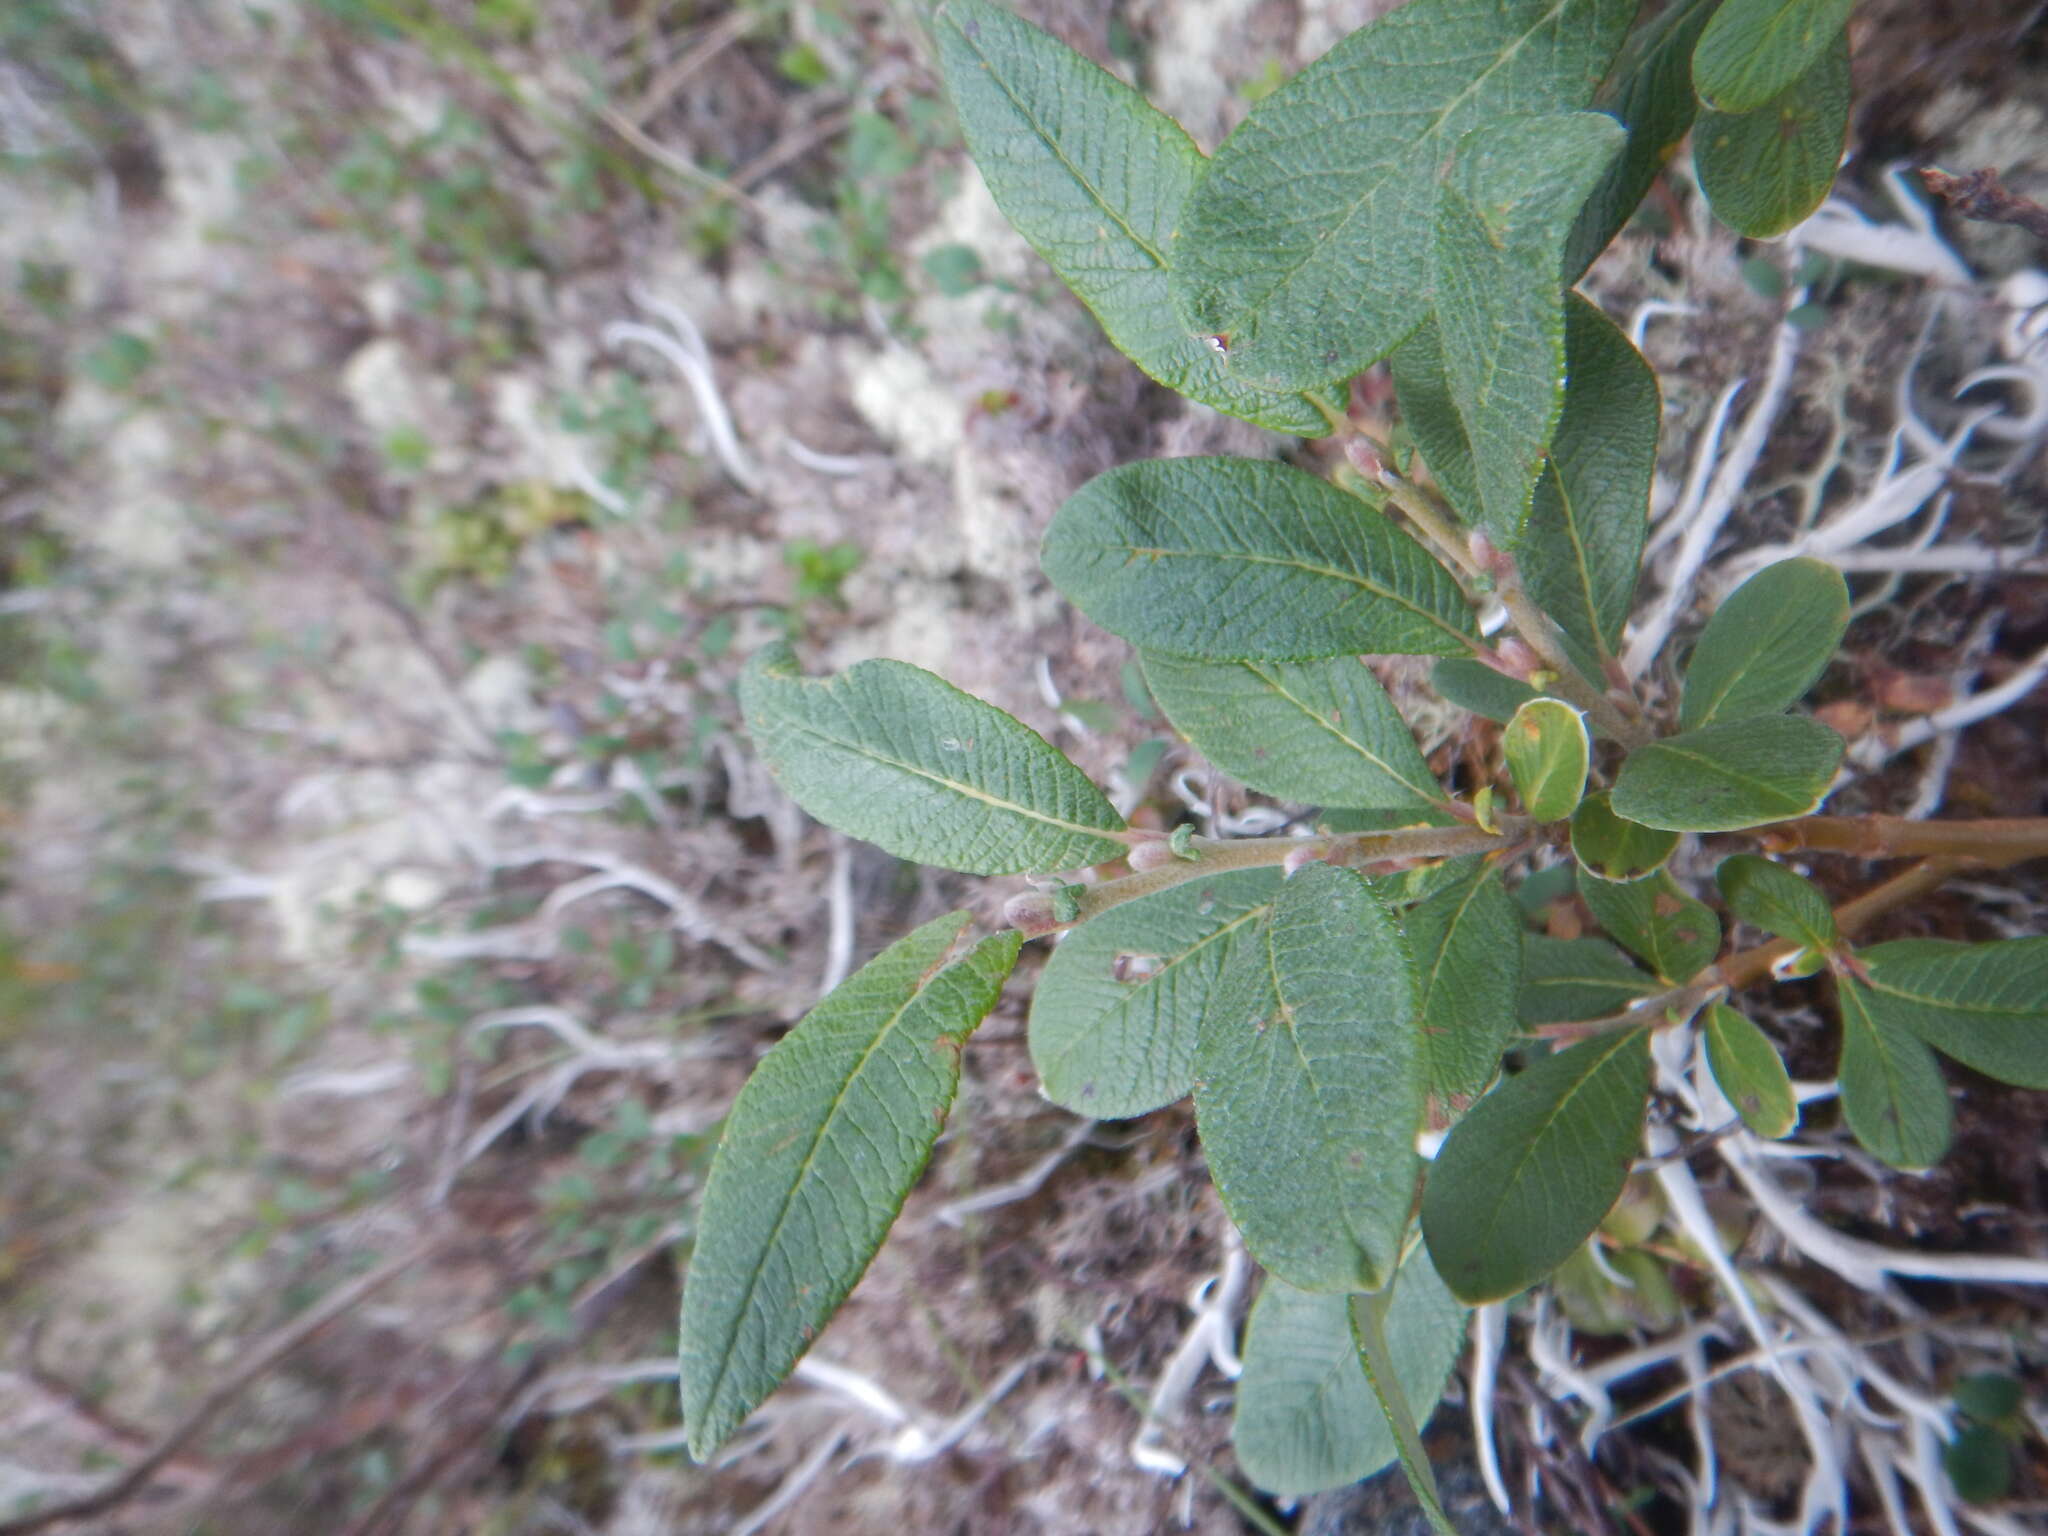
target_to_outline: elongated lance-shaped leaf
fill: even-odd
[[[1843,1115],[1859,1142],[1882,1161],[1897,1167],[1913,1169],[1931,1167],[1946,1152],[1952,1136],[1953,1114],[1947,1088],[1932,1050],[1893,1016],[1872,1006],[1872,996],[1859,982],[1843,978],[1837,989],[1843,1030],[1837,1089]]]
[[[1178,319],[1168,294],[1169,249],[1184,204],[1205,162],[1187,133],[1123,82],[1037,28],[987,0],[949,0],[933,21],[942,68],[973,157],[1001,210],[1097,318],[1113,343],[1156,381],[1217,409],[1281,431],[1316,437],[1328,431],[1327,417],[1299,392],[1275,394],[1236,380],[1214,348]]]
[[[1158,704],[1179,731],[1216,766],[1253,789],[1295,802],[1353,808],[1401,808],[1439,803],[1445,794],[1429,771],[1407,725],[1370,669],[1354,656],[1297,664],[1266,662],[1208,663],[1152,652],[1144,659],[1145,677]]]
[[[1780,712],[1806,695],[1833,657],[1849,622],[1849,593],[1838,569],[1814,558],[1797,558],[1766,566],[1736,589],[1711,617],[1688,661],[1679,721],[1682,730]]]
[[[1188,202],[1173,255],[1172,292],[1195,334],[1221,337],[1233,375],[1268,388],[1300,388],[1348,376],[1395,348],[1428,312],[1431,231],[1441,164],[1466,132],[1501,115],[1578,110],[1588,103],[1636,8],[1634,0],[1415,0],[1349,37],[1256,107],[1219,148]]]
[[[1662,405],[1655,375],[1624,333],[1596,307],[1578,294],[1565,295],[1566,382],[1563,407],[1517,557],[1527,592],[1570,637],[1600,661],[1615,654],[1632,604],[1645,540]]]
[[[1594,878],[1579,882],[1580,895],[1606,932],[1651,967],[1663,980],[1678,985],[1688,981],[1716,957],[1722,934],[1720,921],[1708,907],[1681,892],[1668,874],[1625,884]]]
[[[1975,944],[1933,940],[1902,940],[1870,947],[1859,953],[1868,974],[1866,1006],[1963,1064],[1996,1079],[2027,1088],[2048,1089],[2048,937],[2032,937]]]
[[[1073,868],[1118,857],[1124,846],[1107,835],[1125,824],[1081,770],[1021,722],[921,669],[891,660],[862,661],[833,679],[800,676],[790,647],[777,643],[753,657],[740,683],[740,702],[753,743],[776,779],[798,804],[819,820],[907,859],[982,875]]]
[[[1594,107],[1617,118],[1629,132],[1627,144],[1582,209],[1565,253],[1565,280],[1575,282],[1626,225],[1661,170],[1693,124],[1698,105],[1690,81],[1693,48],[1721,0],[1675,0],[1646,25],[1635,29],[1593,102]]]
[[[1513,899],[1507,895],[1496,870],[1482,864],[1451,886],[1414,905],[1402,922],[1416,965],[1421,991],[1422,1037],[1429,1091],[1441,1101],[1476,1095],[1491,1080],[1516,1026],[1521,976],[1521,924]]]
[[[1563,821],[1574,812],[1583,795],[1590,763],[1590,737],[1580,710],[1561,700],[1540,697],[1519,707],[1501,738],[1510,775],[1529,815],[1539,822]]]
[[[1764,107],[1802,77],[1841,36],[1855,0],[1725,0],[1700,39],[1692,61],[1692,80],[1701,101],[1720,113],[1744,113]]]
[[[1716,1084],[1748,1128],[1767,1139],[1781,1139],[1797,1125],[1799,1116],[1797,1100],[1789,1075],[1775,1047],[1753,1021],[1730,1007],[1716,1003],[1705,1012],[1703,1032],[1709,1067]]]
[[[1587,795],[1574,814],[1571,827],[1571,848],[1580,867],[1593,877],[1610,881],[1640,880],[1665,866],[1679,843],[1678,833],[1646,827],[1614,814],[1609,793],[1602,791]]]
[[[1423,1067],[1413,965],[1394,920],[1358,873],[1313,862],[1282,884],[1262,940],[1240,946],[1203,1022],[1195,1096],[1198,1125],[1216,1186],[1253,1255],[1264,1267],[1303,1289],[1335,1292],[1380,1287],[1395,1271],[1413,1197],[1417,1166],[1414,1140],[1423,1107]]]
[[[1763,107],[1737,115],[1702,111],[1694,127],[1693,150],[1696,173],[1716,215],[1741,234],[1760,239],[1776,237],[1803,220],[1821,204],[1833,182],[1847,130],[1851,97],[1850,55],[1846,33],[1838,34],[1800,77]]]
[[[1562,113],[1542,116],[1497,118],[1472,129],[1459,143],[1436,210],[1432,263],[1436,324],[1452,396],[1473,452],[1480,525],[1502,546],[1519,541],[1564,399],[1565,327],[1560,278],[1563,246],[1578,209],[1620,148],[1625,133],[1613,119],[1594,113]]]
[[[1648,1089],[1650,1058],[1647,1031],[1632,1028],[1584,1041],[1500,1084],[1451,1129],[1428,1175],[1421,1212],[1423,1230],[1438,1271],[1454,1294],[1474,1303],[1505,1299],[1541,1279],[1565,1260],[1595,1228],[1621,1192],[1640,1143]]]
[[[1233,1423],[1233,1442],[1240,1465],[1258,1487],[1278,1496],[1297,1496],[1353,1484],[1391,1465],[1399,1456],[1392,1429],[1373,1395],[1350,1328],[1348,1299],[1344,1295],[1302,1291],[1271,1275],[1264,1282],[1248,1323]],[[1462,1350],[1468,1312],[1445,1288],[1418,1242],[1401,1264],[1388,1307],[1386,1332],[1404,1397],[1426,1423]]]
[[[1636,966],[1613,945],[1597,939],[1564,940],[1529,934],[1523,944],[1522,983],[1518,1006],[1522,1022],[1532,1025],[1579,1022],[1619,1015],[1638,1000],[1659,991],[1656,981]]]
[[[956,1091],[963,1043],[993,1006],[1022,944],[1017,932],[994,935],[955,958],[972,916],[955,912],[913,931],[843,982],[764,1058],[734,1104],[709,1175],[684,1292],[680,1338],[683,1407],[691,1454],[702,1462],[786,1376],[865,1270],[925,1165]]]
[[[1063,1107],[1098,1119],[1141,1115],[1184,1096],[1193,1086],[1200,1022],[1219,976],[1236,946],[1256,938],[1281,879],[1277,868],[1218,873],[1109,910],[1072,931],[1055,949],[1036,986],[1029,1021],[1029,1047],[1046,1096]]]
[[[1648,826],[1676,831],[1728,831],[1811,814],[1826,797],[1845,748],[1841,738],[1826,725],[1805,716],[1766,716],[1711,725],[1653,742],[1629,754],[1611,792],[1611,809],[1620,816]]]
[[[1453,576],[1385,517],[1325,482],[1279,462],[1224,458],[1184,458],[1131,462],[1096,477],[1065,502],[1045,536],[1042,564],[1055,585],[1093,620],[1145,649],[1210,660],[1301,661],[1364,653],[1459,654],[1468,650],[1473,618]]]
[[[1392,1432],[1400,1463],[1412,1491],[1436,1536],[1461,1536],[1457,1528],[1450,1522],[1420,1434],[1420,1424],[1401,1383],[1398,1364],[1386,1327],[1393,1297],[1385,1292],[1350,1297],[1350,1318],[1359,1357],[1374,1396]]]
[[[1740,853],[1723,861],[1716,871],[1716,880],[1731,913],[1777,937],[1792,939],[1806,948],[1823,952],[1834,950],[1840,939],[1832,908],[1825,894],[1798,874],[1763,857]]]

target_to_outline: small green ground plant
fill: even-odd
[[[1147,374],[1202,404],[1285,433],[1343,440],[1331,480],[1277,459],[1190,458],[1128,463],[1091,480],[1062,507],[1043,542],[1044,569],[1076,607],[1139,650],[1147,685],[1177,729],[1220,769],[1275,799],[1322,808],[1313,835],[1216,839],[1131,828],[1081,770],[1021,722],[918,668],[882,659],[814,680],[778,645],[750,663],[741,698],[756,749],[810,814],[903,858],[984,876],[1041,876],[988,937],[959,911],[905,936],[844,982],[767,1056],[734,1107],[710,1175],[683,1304],[680,1376],[691,1451],[708,1457],[791,1369],[877,1251],[945,1122],[967,1037],[993,1007],[1026,940],[1060,935],[1031,1003],[1029,1046],[1050,1099],[1089,1117],[1135,1117],[1190,1095],[1213,1180],[1266,1281],[1249,1326],[1234,1438],[1248,1474],[1281,1495],[1346,1484],[1400,1460],[1439,1529],[1448,1529],[1417,1434],[1462,1349],[1470,1307],[1510,1298],[1571,1265],[1617,1207],[1659,1114],[1656,1040],[1694,1039],[1727,1123],[1779,1139],[1799,1120],[1793,1085],[1772,1041],[1737,1005],[1769,979],[1831,975],[1842,1029],[1838,1100],[1848,1130],[1885,1163],[1923,1169],[1944,1155],[1952,1120],[1939,1054],[2011,1083],[2048,1088],[2048,941],[1854,943],[1862,926],[1956,873],[2048,853],[2048,825],[1821,816],[1844,742],[1799,706],[1833,657],[1851,616],[1846,580],[1825,562],[1793,558],[1758,571],[1686,646],[1633,676],[1620,659],[1643,552],[1661,409],[1655,377],[1624,333],[1573,288],[1689,132],[1701,188],[1734,230],[1769,237],[1804,219],[1830,187],[1847,123],[1847,0],[1679,0],[1639,23],[1635,0],[1411,0],[1264,97],[1211,157],[1121,81],[988,0],[951,0],[935,18],[938,52],[973,155],[1002,209]],[[1503,725],[1500,783],[1438,783],[1365,655],[1432,655],[1442,695]],[[1798,849],[1919,862],[1840,907],[1778,857]],[[1529,878],[1581,895],[1606,937],[1533,934],[1516,893]],[[1349,420],[1346,380],[1388,361],[1402,426],[1375,442]],[[1712,889],[1687,890],[1666,867],[1687,835],[1725,837]]]

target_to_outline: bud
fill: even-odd
[[[1131,849],[1127,857],[1128,866],[1135,872],[1143,872],[1163,867],[1175,861],[1175,854],[1169,842],[1163,839],[1142,841]]]
[[[1061,926],[1056,917],[1052,895],[1043,892],[1029,891],[1012,896],[1005,904],[1003,911],[1004,921],[1028,936],[1037,936],[1052,932]]]
[[[1468,540],[1468,549],[1475,564],[1482,570],[1492,572],[1499,553],[1485,531],[1475,530],[1470,533]]]
[[[1326,850],[1319,845],[1305,844],[1300,847],[1289,851],[1283,861],[1283,877],[1291,876],[1311,862],[1321,861],[1325,858]]]
[[[1380,480],[1385,470],[1385,463],[1374,444],[1365,438],[1354,436],[1345,441],[1344,450],[1349,463],[1370,482]]]

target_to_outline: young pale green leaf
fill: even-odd
[[[1567,702],[1539,697],[1520,706],[1504,731],[1502,741],[1509,772],[1529,816],[1542,823],[1569,818],[1582,799],[1590,763],[1590,740],[1582,714]]]
[[[1233,375],[1268,388],[1301,388],[1348,376],[1396,347],[1428,313],[1431,232],[1441,164],[1466,132],[1503,114],[1574,111],[1588,103],[1636,8],[1634,0],[1413,0],[1384,18],[1352,34],[1255,108],[1218,150],[1188,202],[1173,253],[1172,293],[1194,334],[1222,337]]]
[[[1747,113],[1764,107],[1798,81],[1842,34],[1855,0],[1725,0],[1702,35],[1692,61],[1692,80],[1700,100],[1719,113]]]
[[[764,1058],[734,1104],[709,1174],[684,1292],[680,1338],[682,1397],[691,1455],[703,1461],[785,1377],[864,1272],[929,1156],[957,1088],[962,1043],[994,1005],[1022,943],[1017,932],[996,935],[955,957],[972,917],[956,912],[913,931],[843,982]]]
[[[1436,324],[1450,392],[1472,450],[1477,485],[1479,525],[1504,547],[1519,541],[1564,399],[1565,326],[1560,274],[1564,243],[1581,204],[1619,151],[1626,134],[1612,118],[1578,112],[1497,118],[1475,127],[1460,141],[1436,211],[1432,264]]]
[[[1452,1128],[1429,1172],[1421,1209],[1422,1228],[1438,1271],[1454,1294],[1473,1304],[1504,1299],[1537,1282],[1563,1262],[1595,1228],[1622,1191],[1641,1140],[1649,1080],[1649,1040],[1645,1030],[1629,1029],[1584,1041],[1501,1083]]]
[[[1299,664],[1263,662],[1207,663],[1151,652],[1144,659],[1145,675],[1154,697],[1175,728],[1218,767],[1253,789],[1290,801],[1353,808],[1415,807],[1440,802],[1445,794],[1428,769],[1408,727],[1367,665],[1350,656]]]
[[[1860,953],[1868,974],[1867,1007],[1950,1057],[1990,1077],[2022,1087],[2048,1090],[2048,937],[2032,937],[1976,944],[1931,940],[1903,940],[1874,946]]]
[[[1831,951],[1841,942],[1832,909],[1824,893],[1796,873],[1759,855],[1737,854],[1723,861],[1716,873],[1717,883],[1732,914],[1776,937],[1794,940],[1804,947],[1821,952]]]
[[[1462,1536],[1448,1517],[1430,1460],[1421,1440],[1419,1420],[1400,1381],[1397,1357],[1389,1335],[1389,1318],[1393,1296],[1386,1291],[1351,1296],[1349,1302],[1351,1328],[1359,1359],[1375,1399],[1393,1436],[1398,1458],[1413,1495],[1436,1536]]]
[[[1703,1025],[1708,1064],[1717,1086],[1749,1129],[1767,1139],[1779,1139],[1789,1134],[1798,1123],[1799,1113],[1793,1086],[1779,1053],[1754,1022],[1730,1007],[1717,1003],[1708,1010]]]
[[[1055,948],[1037,984],[1029,1019],[1029,1047],[1048,1099],[1078,1113],[1102,1119],[1141,1115],[1182,1097],[1192,1088],[1201,1017],[1233,949],[1255,937],[1281,880],[1277,868],[1218,873],[1112,909],[1078,927]]]
[[[1404,930],[1416,962],[1421,992],[1422,1041],[1429,1093],[1444,1101],[1477,1095],[1496,1074],[1502,1053],[1516,1028],[1521,978],[1521,922],[1496,870],[1481,864],[1460,881],[1416,904],[1404,917]]]
[[[1844,978],[1838,988],[1843,1034],[1838,1074],[1838,1097],[1847,1123],[1862,1145],[1881,1160],[1896,1167],[1916,1169],[1932,1166],[1949,1147],[1954,1112],[1934,1052],[1899,1021],[1874,1005],[1870,992],[1859,982]]]
[[[1573,640],[1600,661],[1614,654],[1632,604],[1648,523],[1648,509],[1662,407],[1655,375],[1622,331],[1595,306],[1575,293],[1565,295],[1566,391],[1547,466],[1536,484],[1533,506],[1518,556],[1527,592]]]
[[[1832,184],[1846,134],[1851,96],[1849,49],[1845,32],[1825,47],[1804,74],[1771,102],[1750,112],[1732,115],[1709,110],[1700,114],[1693,133],[1695,170],[1715,214],[1737,232],[1755,238],[1773,238],[1802,221],[1820,205]]]
[[[1349,1485],[1385,1469],[1399,1456],[1392,1430],[1374,1398],[1351,1333],[1346,1296],[1302,1291],[1269,1275],[1248,1322],[1232,1437],[1240,1465],[1258,1488],[1287,1498]],[[1419,1243],[1402,1263],[1389,1306],[1386,1329],[1403,1395],[1425,1419],[1439,1398],[1463,1345],[1468,1310],[1447,1292]]]
[[[1849,620],[1849,593],[1838,569],[1816,559],[1801,558],[1774,563],[1747,580],[1719,607],[1700,636],[1687,667],[1679,721],[1682,730],[1780,712],[1803,697],[1833,658]]]
[[[1529,934],[1524,939],[1518,1011],[1524,1024],[1573,1023],[1619,1015],[1640,999],[1660,990],[1656,982],[1612,945],[1597,939],[1557,939]]]
[[[1722,935],[1720,921],[1710,909],[1682,892],[1668,874],[1625,884],[1595,878],[1579,882],[1580,895],[1605,931],[1650,966],[1663,979],[1677,986],[1690,980],[1717,956]]]
[[[780,785],[813,817],[903,858],[981,875],[1071,868],[1119,857],[1125,849],[1108,835],[1125,824],[1081,770],[1020,721],[921,669],[891,660],[867,660],[828,680],[802,677],[789,646],[777,643],[754,656],[741,679],[739,698],[753,744]]]
[[[1693,48],[1721,0],[1674,0],[1651,23],[1634,31],[1592,105],[1618,119],[1629,132],[1628,144],[1584,205],[1569,241],[1563,269],[1566,281],[1577,280],[1624,227],[1668,159],[1693,125],[1697,104],[1690,80]]]
[[[1056,586],[1095,622],[1146,649],[1216,661],[1301,661],[1365,653],[1460,654],[1469,648],[1473,619],[1453,576],[1385,517],[1327,483],[1282,463],[1230,458],[1183,458],[1132,462],[1095,477],[1064,504],[1044,538],[1043,567]]]
[[[1377,1289],[1394,1273],[1413,1197],[1417,1165],[1414,1141],[1423,1106],[1423,1065],[1413,965],[1395,921],[1359,874],[1313,862],[1282,884],[1264,935],[1239,947],[1202,1022],[1195,1095],[1198,1124],[1215,1183],[1252,1254],[1263,1266],[1305,1290]]]
[[[1099,320],[1112,342],[1155,380],[1200,402],[1277,430],[1317,437],[1328,431],[1327,417],[1299,392],[1275,394],[1234,379],[1217,352],[1178,320],[1168,294],[1169,247],[1184,204],[1205,162],[1181,127],[1113,75],[989,0],[949,0],[933,20],[941,65],[973,157],[1003,213]]]
[[[1764,716],[1710,725],[1640,747],[1625,760],[1611,793],[1611,809],[1618,815],[1648,826],[1677,831],[1729,831],[1809,814],[1826,798],[1844,749],[1842,739],[1826,725],[1805,716]]]
[[[1523,704],[1540,696],[1528,685],[1509,677],[1478,661],[1465,657],[1449,657],[1437,662],[1432,671],[1432,687],[1446,700],[1477,715],[1505,724]]]
[[[1591,875],[1606,881],[1636,881],[1664,867],[1677,847],[1678,834],[1629,821],[1613,813],[1609,792],[1602,791],[1587,795],[1573,815],[1570,840],[1576,860]]]

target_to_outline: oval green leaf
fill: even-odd
[[[1611,793],[1611,809],[1616,815],[1653,827],[1676,831],[1728,831],[1811,814],[1826,797],[1845,747],[1840,737],[1826,725],[1805,716],[1766,716],[1708,726],[1642,746],[1627,757]]]
[[[1716,880],[1731,913],[1776,937],[1793,940],[1808,949],[1825,953],[1836,948],[1841,939],[1827,895],[1795,872],[1759,855],[1739,854],[1725,859],[1716,871]]]
[[[1124,822],[1082,771],[1019,720],[920,669],[891,659],[862,662],[830,680],[802,677],[789,646],[777,643],[754,656],[740,682],[740,703],[755,747],[780,785],[813,817],[900,857],[980,875],[1073,868],[1117,858],[1125,848],[1106,833],[1123,829]]]
[[[1595,877],[1608,881],[1636,881],[1664,867],[1678,844],[1678,834],[1641,825],[1614,814],[1609,793],[1602,791],[1587,795],[1573,815],[1570,835],[1573,852],[1580,866]]]
[[[1692,80],[1700,100],[1717,112],[1744,113],[1762,108],[1797,82],[1841,35],[1855,0],[1725,0],[1701,37],[1692,61]]]
[[[2001,1081],[2031,1089],[2048,1089],[2048,937],[2033,937],[1974,944],[1934,940],[1903,940],[1874,946],[1860,953],[1868,974],[1868,1007],[1960,1063]]]
[[[1521,925],[1514,901],[1505,891],[1497,871],[1482,864],[1457,883],[1422,900],[1407,912],[1402,923],[1416,963],[1421,992],[1422,1041],[1429,1092],[1443,1102],[1478,1094],[1495,1075],[1504,1049],[1516,1029],[1521,977]]]
[[[1459,654],[1469,649],[1473,618],[1453,576],[1384,516],[1321,480],[1279,462],[1226,458],[1186,458],[1130,462],[1093,479],[1065,503],[1047,531],[1043,567],[1056,586],[1096,623],[1146,649],[1217,661],[1300,661],[1366,653]]]
[[[950,0],[933,19],[941,66],[972,155],[1002,212],[1097,318],[1113,344],[1155,380],[1205,404],[1268,427],[1307,436],[1326,434],[1329,420],[1299,391],[1276,395],[1233,378],[1221,357],[1178,319],[1168,295],[1169,253],[1185,200],[1207,162],[1180,126],[1115,77],[1042,31],[988,0]]]
[[[1439,803],[1445,794],[1430,773],[1409,728],[1368,666],[1353,656],[1296,664],[1274,662],[1206,663],[1154,652],[1144,658],[1146,679],[1157,702],[1178,731],[1219,768],[1255,790],[1297,803],[1358,809],[1415,807]]]
[[[1767,1139],[1781,1139],[1798,1125],[1799,1112],[1793,1086],[1779,1053],[1757,1025],[1742,1014],[1722,1003],[1710,1007],[1703,1022],[1708,1065],[1717,1086],[1749,1129]]]
[[[1539,822],[1561,821],[1571,816],[1582,799],[1590,763],[1590,740],[1581,712],[1560,699],[1538,698],[1519,707],[1503,734],[1503,747],[1510,775],[1529,815]]]
[[[1722,935],[1720,921],[1708,907],[1683,893],[1666,872],[1652,878],[1624,884],[1595,878],[1579,882],[1580,895],[1606,932],[1651,967],[1664,980],[1678,986],[1690,980],[1717,956]]]
[[[1847,131],[1851,94],[1849,49],[1846,34],[1838,34],[1798,79],[1770,102],[1750,112],[1732,115],[1710,110],[1700,113],[1693,132],[1695,170],[1716,215],[1739,233],[1754,238],[1773,238],[1802,221],[1820,205],[1832,185]]]
[[[1547,1276],[1586,1239],[1620,1194],[1640,1144],[1649,1083],[1649,1043],[1646,1031],[1630,1029],[1582,1042],[1501,1083],[1451,1129],[1428,1175],[1421,1210],[1422,1227],[1437,1269],[1454,1295],[1474,1304],[1506,1299]]]
[[[1021,934],[999,933],[953,959],[972,916],[955,912],[913,931],[843,982],[764,1057],[733,1106],[708,1177],[684,1292],[680,1337],[682,1398],[690,1452],[701,1463],[781,1381],[866,1270],[928,1158],[957,1089],[963,1043],[993,1006],[1017,957]]]
[[[1872,1007],[1871,993],[1859,983],[1845,978],[1837,987],[1843,1034],[1837,1088],[1844,1118],[1864,1148],[1894,1167],[1917,1169],[1933,1166],[1947,1150],[1952,1134],[1953,1112],[1946,1085],[1932,1050],[1894,1018]]]
[[[1281,881],[1277,868],[1218,873],[1112,909],[1070,932],[1053,951],[1035,989],[1029,1020],[1029,1047],[1047,1099],[1077,1113],[1105,1119],[1141,1115],[1181,1098],[1192,1088],[1200,1022],[1219,976],[1236,946],[1255,937]]]
[[[1848,624],[1850,604],[1846,583],[1837,568],[1815,559],[1799,558],[1767,566],[1738,587],[1711,617],[1688,662],[1679,721],[1682,730],[1777,713],[1803,698],[1833,657]]]
[[[1522,980],[1518,1009],[1522,1023],[1533,1025],[1580,1022],[1619,1015],[1640,999],[1658,992],[1658,984],[1610,943],[1596,939],[1564,940],[1526,934],[1523,945]]]
[[[1303,1291],[1269,1275],[1248,1321],[1233,1427],[1233,1443],[1243,1471],[1262,1490],[1287,1498],[1349,1485],[1383,1470],[1398,1458],[1394,1437],[1367,1381],[1351,1332],[1346,1296]],[[1389,1306],[1387,1328],[1396,1374],[1405,1396],[1426,1422],[1463,1347],[1468,1310],[1446,1290],[1419,1243],[1402,1263]]]
[[[1283,883],[1263,936],[1240,945],[1203,1021],[1195,1094],[1198,1125],[1215,1184],[1255,1259],[1301,1289],[1338,1292],[1377,1289],[1394,1273],[1411,1208],[1418,1160],[1413,1143],[1423,1108],[1423,1064],[1412,961],[1392,916],[1358,873],[1312,862]]]
[[[1437,662],[1432,671],[1432,687],[1447,701],[1476,715],[1505,724],[1522,704],[1540,696],[1529,685],[1507,676],[1480,662],[1464,657],[1450,657]]]

